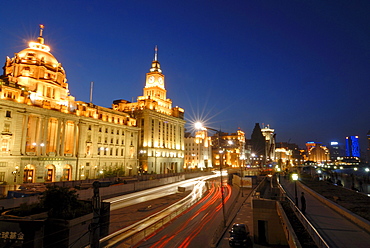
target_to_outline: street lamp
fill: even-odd
[[[297,190],[297,186],[296,182],[298,179],[298,175],[297,173],[293,173],[292,176],[292,178],[295,184],[295,200],[297,208],[298,206],[298,201]]]
[[[225,228],[226,224],[225,214],[224,197],[223,187],[222,172],[222,163],[223,151],[220,145],[221,130],[219,130],[207,127],[204,127],[202,123],[198,122],[197,121],[194,125],[194,126],[196,129],[205,130],[209,130],[207,129],[214,131],[218,134],[218,144],[220,159],[219,158],[220,166],[220,180],[221,186],[220,184],[221,192],[222,203],[223,221],[223,225]]]
[[[240,171],[241,175],[240,176],[241,180],[240,185],[241,185],[241,189],[242,197],[244,197],[243,190],[243,181],[244,175],[242,167],[243,168],[244,166],[245,156],[243,153],[240,157],[241,161],[240,166]]]

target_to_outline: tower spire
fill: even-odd
[[[154,54],[154,60],[152,61],[152,65],[150,69],[150,72],[157,72],[162,73],[162,70],[160,68],[160,64],[158,60],[158,48],[156,44],[154,51],[155,51]]]
[[[158,48],[156,44],[155,48],[154,61],[158,61]]]

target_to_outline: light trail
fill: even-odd
[[[153,248],[161,248],[166,247],[169,242],[175,238],[179,236],[179,234],[189,227],[190,223],[198,216],[203,212],[203,213],[208,209],[212,207],[212,206],[217,200],[222,199],[222,191],[220,186],[216,188],[213,183],[212,186],[207,195],[199,201],[186,211],[183,214],[187,213],[197,206],[204,203],[204,205],[199,209],[186,221],[181,226],[174,234],[170,235],[165,235],[150,247]],[[196,223],[199,223],[186,238],[182,242],[178,247],[183,248],[187,247],[191,242],[201,231],[204,227],[209,222],[214,219],[215,215],[222,209],[222,202],[215,207],[215,211],[206,212],[204,216]],[[224,192],[226,195],[224,199],[226,203],[230,199],[231,195],[231,189],[230,184],[223,188],[225,189]],[[203,202],[208,201],[205,203]]]

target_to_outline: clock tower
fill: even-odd
[[[158,59],[158,49],[156,45],[155,49],[154,60],[152,61],[152,65],[149,71],[146,75],[146,84],[144,88],[144,96],[147,98],[157,100],[166,100],[165,80],[165,76],[162,73]]]

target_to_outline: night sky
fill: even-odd
[[[45,24],[44,35],[45,43],[51,47],[51,52],[63,66],[66,72],[71,94],[78,100],[89,102],[90,82],[94,82],[93,103],[110,108],[114,99],[125,99],[131,101],[142,95],[146,74],[149,70],[154,56],[154,46],[158,45],[158,57],[166,79],[167,97],[172,99],[173,106],[184,107],[188,130],[191,122],[199,119],[206,121],[205,125],[226,132],[234,132],[240,127],[250,139],[255,122],[275,129],[278,142],[291,142],[303,147],[306,141],[324,142],[337,141],[343,144],[347,135],[359,135],[361,139],[361,150],[366,150],[365,138],[370,126],[370,1],[324,1],[320,0],[260,1],[235,0],[231,1],[209,0],[187,1],[163,0],[153,1],[140,0],[132,1],[109,0],[103,1],[27,1],[13,0],[0,3],[1,24],[0,29],[0,62],[27,47],[28,41],[38,38],[39,24]]]

